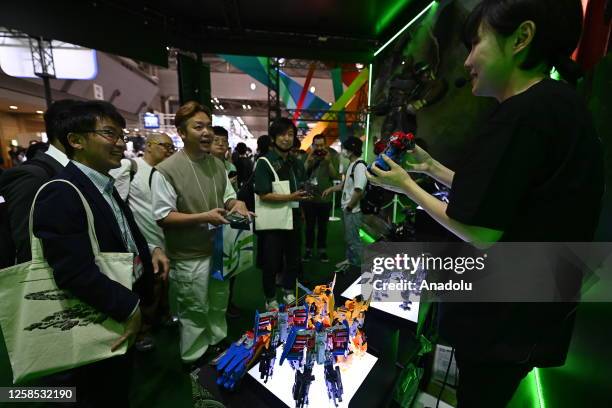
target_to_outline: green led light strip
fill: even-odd
[[[363,155],[366,162],[368,161],[369,150],[370,130],[370,118],[371,114],[369,109],[371,105],[372,81],[372,75],[373,65],[371,62],[369,65],[368,88],[368,98],[367,107],[368,109],[366,117],[366,128],[365,147]]]
[[[389,40],[381,47],[374,53],[374,58],[375,57],[380,53],[391,43],[407,29],[424,14],[432,7],[436,4],[436,1],[433,1],[425,8],[415,17],[399,31]]]
[[[374,243],[375,241],[376,240],[367,233],[367,232],[362,229],[360,229],[359,232],[361,239],[367,243],[368,244]]]
[[[539,372],[538,368],[534,368],[533,370],[534,374],[535,384],[536,385],[538,405],[537,407],[541,408],[545,408],[545,406],[542,389]]]

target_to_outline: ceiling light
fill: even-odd
[[[245,109],[246,111],[247,107],[245,104],[244,104],[242,105],[243,109]]]
[[[247,109],[251,110],[252,109],[250,105],[247,105]]]
[[[279,58],[278,60],[278,64],[282,66],[286,63],[286,59],[284,58]]]
[[[36,110],[36,113],[38,114],[42,114],[45,113],[41,110]]]
[[[316,89],[315,86],[311,86],[310,88],[310,92],[313,93],[315,93]]]
[[[360,63],[357,63],[355,64],[356,68],[360,70],[364,68],[364,64]]]
[[[139,128],[135,128],[134,130],[135,132],[139,132]]]
[[[18,106],[12,105],[11,106],[10,104],[9,109],[13,110],[17,110],[18,108]]]
[[[220,109],[223,110],[224,110],[224,106],[223,105],[219,105]]]
[[[256,85],[253,81],[250,85],[250,89],[254,91],[256,89]]]

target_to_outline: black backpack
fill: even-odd
[[[393,193],[381,187],[368,183],[365,188],[363,196],[360,202],[360,207],[362,214],[366,215],[373,214],[378,214],[386,203],[387,203],[393,198]],[[354,181],[354,173],[355,169],[359,163],[366,165],[365,161],[360,159],[355,162],[350,176]]]
[[[12,238],[10,222],[8,211],[8,203],[3,200],[0,203],[0,268],[3,268],[15,265],[17,250]],[[55,176],[55,170],[50,165],[43,161],[34,158],[21,164],[22,165],[34,165],[44,169],[49,179]]]

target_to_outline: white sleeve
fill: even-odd
[[[362,164],[357,164],[355,165],[354,174],[354,188],[356,189],[358,188],[364,191],[367,184],[367,180],[366,173],[367,170],[366,165]]]
[[[122,159],[120,167],[113,169],[109,170],[109,174],[114,180],[114,186],[118,192],[122,200],[126,201],[129,194],[130,188],[130,181],[131,161],[128,159]]]
[[[224,204],[228,202],[229,200],[236,199],[237,197],[236,193],[228,177],[228,173],[226,171],[226,187],[223,198],[223,202]]]
[[[159,171],[155,171],[152,177],[151,187],[152,209],[152,213],[153,217],[156,221],[164,218],[172,211],[176,211],[177,194],[173,187]]]

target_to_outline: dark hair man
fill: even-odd
[[[58,135],[67,131],[61,125],[65,122],[64,118],[68,109],[79,102],[69,99],[54,102],[47,110],[44,115],[45,126],[49,145],[46,152],[39,151],[32,160],[27,161],[25,165],[16,166],[7,170],[0,175],[0,196],[4,197],[5,203],[0,205],[6,206],[0,218],[0,268],[31,260],[31,253],[28,227],[30,207],[34,197],[39,188],[63,169],[69,161]]]
[[[339,158],[337,152],[326,145],[324,134],[319,134],[313,137],[313,144],[305,162],[305,166],[307,181],[314,194],[313,199],[302,203],[306,221],[306,243],[303,261],[311,260],[315,243],[315,228],[317,232],[317,254],[321,262],[330,262],[326,251],[327,243],[327,225],[331,211],[332,195],[321,196],[321,193],[333,185],[333,180],[340,180],[339,169]]]
[[[55,281],[60,288],[68,290],[78,298],[119,322],[126,322],[126,333],[110,348],[115,349],[125,342],[133,340],[141,325],[140,305],[151,304],[152,297],[153,268],[147,244],[136,224],[131,211],[118,195],[108,171],[119,166],[125,147],[123,137],[124,119],[110,103],[92,100],[70,106],[57,122],[57,128],[61,130],[57,136],[71,160],[57,176],[69,181],[79,189],[91,208],[94,218],[94,227],[101,252],[130,252],[134,254],[133,289],[128,289],[101,273],[95,261],[88,235],[87,218],[80,198],[73,188],[64,183],[52,183],[40,191],[33,215],[34,234],[41,239],[46,260],[53,269]],[[76,385],[79,401],[88,406],[128,406],[129,378],[131,370],[129,356],[123,355],[65,372],[53,378],[62,385]],[[105,378],[105,388],[99,388],[99,378]]]
[[[183,363],[192,364],[202,357],[207,350],[216,354],[218,347],[208,348],[221,342],[227,336],[227,325],[225,317],[229,294],[228,282],[211,278],[210,273],[215,227],[229,223],[224,217],[228,211],[239,213],[247,217],[251,215],[243,202],[238,200],[229,180],[223,163],[210,154],[213,137],[210,109],[192,100],[181,106],[175,115],[175,125],[185,147],[158,165],[152,179],[153,205],[153,216],[164,231],[167,253],[172,262],[172,270],[170,276],[170,288],[171,306],[177,307],[173,312],[180,320],[180,352]]]
[[[386,172],[375,167],[371,181],[407,195],[441,224],[464,241],[480,245],[490,245],[499,241],[524,242],[592,242],[599,216],[603,189],[603,160],[601,147],[589,113],[583,101],[569,84],[548,79],[553,65],[569,83],[576,83],[577,69],[570,57],[580,38],[582,23],[582,9],[580,0],[484,0],[474,8],[465,25],[465,42],[470,51],[464,65],[471,75],[473,95],[497,98],[499,105],[480,131],[469,157],[456,172],[440,164],[422,149],[415,148],[407,171],[426,173],[451,188],[448,205],[423,190],[400,166],[389,160],[390,171]],[[454,345],[460,374],[457,396],[459,406],[504,407],[511,399],[520,382],[533,367],[562,366],[567,355],[575,314],[575,303],[548,303],[440,304],[440,334]]]
[[[237,173],[236,166],[229,160],[227,160],[227,153],[229,149],[229,134],[227,130],[221,126],[213,126],[213,131],[214,135],[211,147],[211,154],[223,162],[225,168],[233,188],[236,192],[238,188]]]
[[[266,300],[266,308],[271,309],[277,309],[279,305],[276,299],[275,277],[285,270],[282,276],[282,284],[284,291],[283,302],[288,305],[296,300],[293,293],[300,268],[300,235],[301,223],[299,211],[299,202],[309,197],[308,193],[300,189],[300,184],[304,179],[303,165],[290,155],[296,132],[296,128],[292,121],[286,118],[279,118],[272,123],[269,130],[269,134],[272,142],[272,147],[268,153],[258,159],[255,171],[255,192],[261,200],[276,203],[292,208],[292,229],[288,230],[276,229],[257,231],[263,238],[263,283]],[[284,194],[272,191],[275,178],[272,167],[277,174],[280,181],[289,180],[290,193]]]

